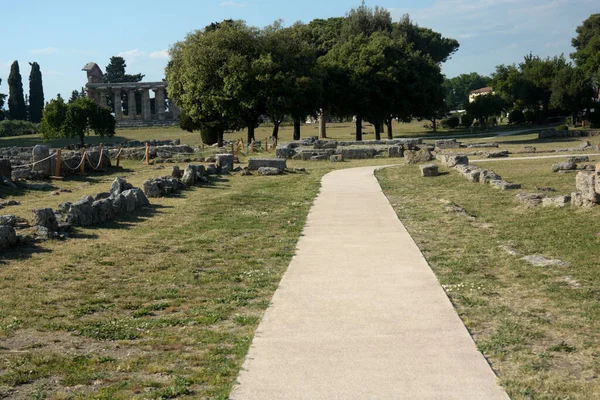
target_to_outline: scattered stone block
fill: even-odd
[[[253,170],[258,170],[262,167],[276,168],[281,171],[285,170],[287,166],[286,159],[282,158],[250,158],[248,161],[248,169],[252,171]],[[329,157],[329,154],[326,156]]]
[[[581,192],[572,192],[571,195],[571,206],[578,207],[583,207],[584,205],[584,201]]]
[[[580,163],[589,162],[589,157],[587,156],[572,156],[574,157],[569,157],[567,158],[567,162],[571,162],[576,164]]]
[[[379,152],[375,147],[357,146],[351,146],[347,147],[337,148],[336,154],[341,154],[344,160],[355,159],[373,159]]]
[[[52,231],[56,231],[58,228],[58,223],[55,214],[51,208],[38,208],[32,210],[33,216],[32,226],[39,226],[44,227]]]
[[[567,161],[559,163],[554,164],[552,167],[552,171],[554,172],[563,171],[574,170],[577,168],[577,164],[571,159],[573,158],[569,158]]]
[[[480,174],[480,183],[485,184],[489,184],[491,180],[492,181],[497,180],[502,180],[501,176],[495,173],[494,171],[485,169],[487,170],[482,170]]]
[[[341,162],[343,161],[343,157],[342,154],[335,154],[330,156],[330,161],[333,162]]]
[[[15,229],[10,226],[0,225],[0,248],[7,248],[16,245],[18,241]]]
[[[520,193],[515,196],[517,200],[518,201],[522,204],[523,204],[527,206],[537,206],[541,204],[545,196],[543,194],[535,193]]]
[[[453,139],[449,139],[437,140],[435,143],[435,148],[440,150],[454,148],[459,148],[461,147],[460,143],[455,140],[457,139],[451,138]]]
[[[479,167],[468,165],[463,164],[459,164],[455,166],[455,168],[459,173],[465,177],[471,182],[475,183],[479,182],[480,176],[482,171]]]
[[[32,170],[37,172],[43,177],[47,177],[51,175],[51,162],[48,158],[50,154],[48,146],[42,145],[37,145],[33,147],[32,154],[34,164]]]
[[[231,154],[226,153],[228,154],[217,154],[216,157],[216,161],[215,159],[217,169],[219,169],[225,171],[232,171],[234,167],[233,168],[234,162],[234,156]]]
[[[263,176],[267,176],[278,175],[283,171],[278,168],[274,167],[264,167],[264,166],[258,168],[258,174]]]
[[[542,201],[542,205],[546,207],[551,206],[562,208],[564,207],[571,202],[571,196],[569,195],[560,195],[562,196],[548,197],[544,198]]]
[[[388,149],[388,157],[391,158],[400,158],[404,157],[404,151],[402,147],[400,146],[390,146]]]
[[[420,166],[421,173],[423,177],[434,177],[439,175],[438,166],[435,164],[425,164]]]
[[[482,155],[486,158],[497,158],[508,157],[510,153],[506,150],[500,150],[502,151],[498,151],[486,152]]]
[[[183,174],[182,181],[187,187],[192,186],[196,183],[197,179],[198,167],[195,165],[190,165],[187,165],[185,169]]]
[[[458,154],[440,154],[436,157],[445,167],[453,167],[457,165],[469,165],[469,160],[466,155]]]
[[[503,180],[492,180],[491,182],[490,180],[490,185],[494,188],[495,188],[503,190],[513,190],[520,189],[521,185],[520,184],[510,183]]]
[[[335,140],[316,140],[313,145],[314,149],[336,149],[339,143]]]
[[[584,202],[594,203],[596,204],[600,202],[600,194],[596,190],[596,174],[587,171],[577,172],[576,181],[576,185],[577,191],[581,193]]]
[[[179,166],[173,166],[172,169],[171,175],[172,177],[177,179],[181,179],[183,175],[183,173],[180,169]]]
[[[413,150],[409,150],[404,152],[404,157],[408,165],[409,164],[415,164],[427,162],[433,160],[434,158],[430,151],[425,148],[423,148],[417,151]]]

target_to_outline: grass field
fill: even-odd
[[[369,164],[370,160],[350,163],[289,163],[293,166],[308,166],[308,173],[291,173],[276,177],[226,175],[207,186],[194,188],[176,197],[153,199],[151,208],[127,219],[93,228],[78,229],[76,237],[61,242],[49,241],[3,253],[0,259],[0,398],[105,399],[227,398],[261,317],[293,253],[308,211],[319,188],[320,177],[330,169]],[[72,192],[50,197],[47,191],[32,190],[10,195],[4,191],[3,198],[20,201],[21,205],[2,210],[29,218],[31,207],[55,207],[58,203],[107,190],[114,176],[124,176],[138,187],[146,178],[164,175],[170,172],[135,162],[125,162],[123,171],[51,183],[57,188],[69,188]],[[375,160],[382,165],[390,160]]]
[[[515,191],[497,191],[486,185],[470,183],[451,169],[448,174],[434,178],[422,179],[417,166],[402,166],[379,171],[377,175],[382,187],[400,218],[424,254],[480,349],[490,362],[512,399],[600,399],[600,290],[600,264],[597,250],[600,243],[600,208],[586,209],[526,208],[515,201]],[[553,160],[527,160],[523,161],[490,163],[485,165],[512,182],[522,183],[524,191],[535,192],[535,187],[551,187],[564,194],[574,191],[575,174],[553,174],[550,170]],[[568,262],[569,266],[534,267],[521,260],[523,256],[534,254]],[[475,218],[447,210],[447,205],[453,202]],[[591,161],[598,162],[600,158],[595,156]]]
[[[514,399],[583,399],[600,397],[599,288],[598,260],[594,253],[600,242],[599,209],[526,209],[514,202],[514,194],[467,182],[454,171],[434,179],[420,178],[417,166],[406,166],[398,159],[378,159],[338,163],[289,161],[288,167],[305,167],[307,171],[271,177],[229,175],[171,198],[152,199],[152,207],[126,219],[92,228],[77,229],[76,236],[65,241],[48,241],[3,252],[0,258],[0,398],[35,399],[124,399],[207,398],[226,399],[263,313],[292,255],[310,206],[319,189],[320,177],[333,169],[369,165],[403,164],[377,173],[384,191],[429,261],[477,343]],[[117,175],[139,187],[146,178],[168,175],[171,169],[125,160],[122,170],[48,182],[51,188],[15,191],[0,188],[0,198],[22,203],[2,210],[29,219],[32,207],[48,207],[107,190]],[[485,165],[512,182],[521,183],[527,192],[537,187],[554,187],[560,194],[574,191],[574,174],[552,174],[549,169],[556,160],[496,161]],[[200,134],[171,129],[120,130],[120,137],[137,140],[179,138],[186,144],[199,144]],[[502,143],[501,148],[516,149],[528,145],[551,148],[577,146],[581,140],[536,141],[537,135],[525,134],[512,137],[488,139]],[[539,254],[569,262],[569,267],[532,267],[505,252],[500,246],[510,247],[522,255]],[[445,210],[446,202],[455,202],[477,217],[475,221]],[[342,124],[329,131],[341,139],[349,127]],[[69,189],[58,196],[50,196],[50,190]],[[0,138],[0,143],[15,143],[16,139]],[[265,127],[256,138],[269,135]]]

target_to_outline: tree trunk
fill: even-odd
[[[437,119],[434,115],[434,118],[433,116],[431,120],[433,127],[433,131],[434,133],[437,132],[437,126],[436,121]]]
[[[272,135],[274,138],[278,138],[278,134],[279,130],[280,122],[274,122],[274,125]]]
[[[392,140],[393,138],[392,120],[391,118],[387,120],[387,135],[388,139]]]
[[[254,123],[252,123],[248,125],[247,139],[247,143],[250,144],[253,138],[254,140],[255,136],[255,128]]]
[[[326,131],[326,115],[325,110],[321,108],[320,111],[320,116],[318,121],[319,125],[319,139],[322,139],[327,138]]]
[[[300,140],[301,132],[301,123],[300,119],[295,119],[293,125],[293,140]]]
[[[355,140],[358,141],[362,141],[362,116],[357,115],[356,118],[356,136]]]
[[[375,134],[375,140],[381,140],[381,123],[377,122],[375,124],[374,122]]]
[[[224,131],[220,130],[218,133],[217,138],[218,147],[223,147],[224,135]]]
[[[81,148],[84,148],[85,146],[84,139],[84,135],[80,135],[79,138],[80,136],[80,142]]]

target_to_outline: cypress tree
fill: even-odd
[[[8,79],[9,91],[9,99],[8,101],[10,120],[27,120],[27,113],[24,98],[21,74],[20,73],[18,61],[14,61],[11,67],[11,71]]]
[[[29,120],[34,123],[39,123],[42,118],[42,114],[44,106],[44,97],[42,80],[42,76],[38,62],[34,62],[29,64],[31,65],[31,70],[29,78]]]

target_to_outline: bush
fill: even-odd
[[[568,126],[563,124],[564,125],[560,125],[555,128],[556,130],[560,130],[564,131],[568,130]]]
[[[525,111],[524,116],[524,120],[528,123],[535,123],[537,119],[537,116],[535,112],[533,111],[527,110],[529,111]]]
[[[600,112],[596,111],[597,112],[591,113],[585,118],[586,123],[585,124],[586,128],[599,129],[600,129]]]
[[[454,129],[458,127],[460,123],[460,121],[458,117],[454,116],[449,118],[448,118],[447,122],[449,128]]]
[[[488,125],[491,126],[497,126],[498,124],[497,117],[493,116],[488,118]]]
[[[208,126],[200,128],[200,132],[202,141],[205,145],[212,145],[218,142],[219,134],[223,134],[223,129],[219,126]]]
[[[518,110],[514,110],[509,113],[508,120],[509,118],[509,123],[513,124],[516,123],[522,123],[525,121],[525,117],[522,111]]]
[[[0,137],[17,136],[36,134],[38,133],[39,124],[35,124],[28,121],[18,120],[5,120],[0,122]]]
[[[460,125],[466,128],[470,128],[472,124],[473,120],[473,118],[467,113],[465,113],[461,115],[460,120]]]
[[[482,125],[481,124],[479,120],[478,120],[473,123],[473,127],[478,128]]]

